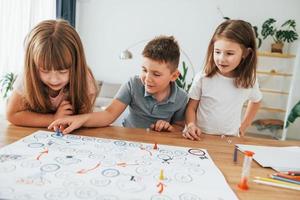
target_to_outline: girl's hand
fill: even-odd
[[[55,120],[63,117],[72,115],[73,113],[72,106],[69,101],[64,100],[64,102],[63,100],[57,109],[56,113],[54,114],[54,118]]]
[[[194,123],[189,123],[187,127],[186,131],[183,132],[183,137],[184,137],[191,140],[201,140],[200,136],[201,134],[201,129],[197,127]]]
[[[89,114],[82,114],[84,115],[79,115],[71,116],[59,119],[56,120],[51,123],[48,127],[48,129],[52,130],[56,130],[62,127],[64,127],[64,130],[61,130],[63,134],[67,134],[71,132],[76,129],[80,128],[88,119]]]
[[[169,132],[174,131],[174,127],[168,122],[163,120],[159,120],[154,123],[156,124],[151,124],[150,128],[155,131],[161,132],[159,131],[167,131]]]

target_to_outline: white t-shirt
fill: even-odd
[[[189,98],[196,100],[200,100],[199,105],[197,110],[196,121],[197,126],[201,129],[201,131],[208,134],[233,135],[238,135],[241,122],[241,115],[243,104],[248,100],[255,102],[259,102],[262,98],[262,94],[259,88],[257,80],[252,88],[244,89],[246,88],[237,88],[234,84],[234,79],[232,78],[226,77],[218,73],[212,77],[206,77],[202,74],[197,74],[194,80],[189,94]]]

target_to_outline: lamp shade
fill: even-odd
[[[123,51],[122,51],[119,56],[119,58],[123,60],[128,59],[132,59],[132,57],[133,57],[131,52],[127,49]]]

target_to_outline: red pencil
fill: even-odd
[[[281,173],[287,174],[293,176],[300,176],[300,171],[286,171],[288,172],[283,172]]]
[[[288,174],[294,176],[300,176],[300,171],[288,171]]]

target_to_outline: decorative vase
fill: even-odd
[[[278,53],[283,53],[283,48],[284,44],[281,42],[275,42],[277,43],[272,43],[271,46],[271,52]]]

